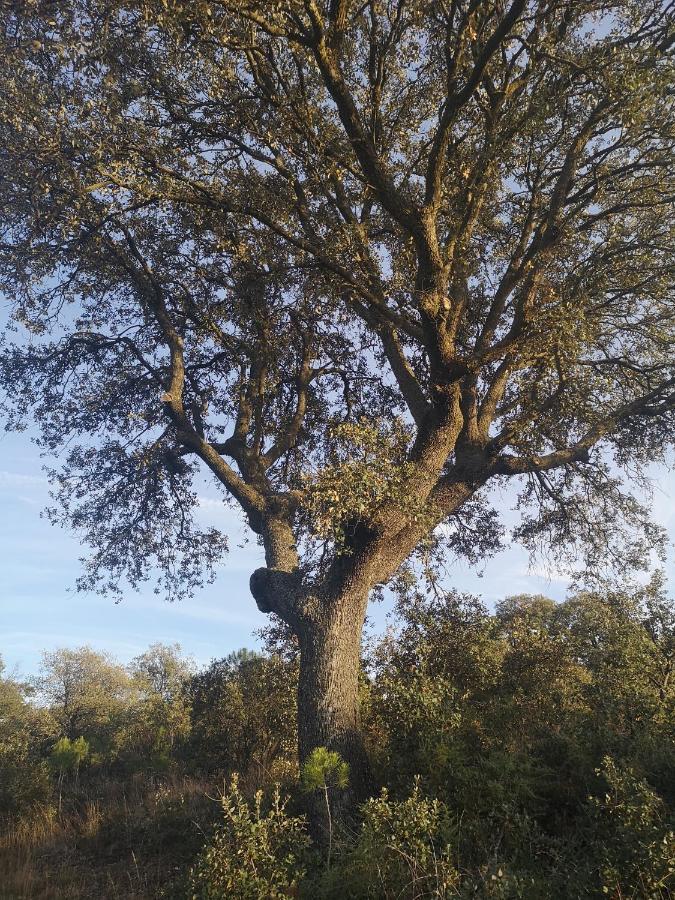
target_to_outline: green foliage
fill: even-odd
[[[590,798],[591,816],[595,829],[595,851],[602,892],[611,896],[637,896],[649,898],[668,898],[675,888],[675,831],[667,824],[662,800],[643,778],[639,778],[631,768],[620,766],[607,756],[598,772],[606,783],[607,791],[603,796]]]
[[[307,793],[319,790],[323,791],[331,788],[340,789],[346,789],[349,781],[349,766],[336,751],[330,751],[324,747],[316,747],[301,767],[300,782],[302,790]]]
[[[171,753],[190,733],[190,702],[187,693],[187,684],[192,673],[192,662],[181,657],[179,644],[169,646],[157,643],[152,645],[146,652],[133,660],[129,667],[137,695],[128,712],[120,741],[120,753],[128,764],[137,767],[165,768],[171,765]]]
[[[71,741],[69,738],[64,736],[55,743],[50,754],[49,761],[53,769],[61,775],[69,773],[77,773],[82,762],[86,759],[89,754],[89,746],[86,740],[81,736],[76,739]]]
[[[207,669],[194,675],[187,687],[191,719],[191,731],[185,749],[190,765],[201,771],[231,773],[235,771],[245,773],[256,770],[256,780],[269,779],[271,771],[279,780],[285,780],[297,771],[296,751],[297,693],[297,663],[275,654],[265,656],[247,651],[240,651],[212,663]]]
[[[198,467],[203,463],[233,500],[267,520],[255,528],[274,554],[272,519],[305,551],[299,573],[322,577],[356,524],[392,537],[371,550],[393,556],[387,578],[446,518],[464,525],[467,504],[476,503],[479,532],[502,510],[481,486],[524,475],[522,539],[534,547],[554,537],[559,551],[589,547],[591,562],[627,542],[630,562],[641,562],[659,535],[648,527],[628,535],[621,525],[645,522],[645,510],[623,491],[594,448],[608,445],[627,470],[661,458],[672,436],[672,343],[673,123],[670,9],[636,0],[491,3],[344,3],[73,0],[67,8],[10,2],[0,29],[0,125],[3,142],[0,177],[0,269],[12,315],[0,362],[7,428],[35,422],[46,451],[64,450],[52,517],[79,530],[93,551],[81,585],[117,592],[159,570],[163,589],[173,597],[208,579],[227,544],[224,535],[195,521]]]
[[[383,900],[422,898],[445,898],[455,895],[459,877],[452,860],[452,846],[453,830],[450,825],[448,810],[439,800],[424,798],[416,784],[411,795],[402,801],[392,800],[385,788],[378,798],[369,800],[362,808],[363,823],[353,846],[343,854],[333,875],[326,877],[323,889],[326,897]]]
[[[325,806],[325,829],[328,839],[327,856],[326,863],[329,870],[331,865],[333,844],[333,817],[331,809],[331,799],[337,792],[346,790],[349,782],[349,766],[336,751],[329,751],[326,747],[316,747],[302,765],[300,776],[300,788],[306,794],[312,795],[318,791],[322,793]]]
[[[451,859],[450,842],[452,835],[448,811],[440,801],[423,797],[417,785],[409,797],[401,801],[392,800],[385,789],[378,798],[367,802],[361,809],[362,822],[356,835],[342,838],[334,867],[321,868],[318,856],[308,856],[309,843],[303,819],[289,817],[276,789],[268,810],[264,811],[261,791],[257,793],[252,806],[243,798],[235,778],[222,800],[224,820],[192,869],[190,896],[194,900],[219,900],[223,897],[248,898],[301,896],[329,900],[380,900],[454,896],[460,879]],[[315,762],[316,776],[310,782],[318,787],[332,780],[341,761],[327,760],[321,753]],[[313,863],[312,871],[308,873],[306,868]]]
[[[47,800],[51,791],[46,761],[40,758],[32,741],[30,733],[26,728],[9,732],[3,730],[0,734],[0,816],[21,814],[30,810],[31,806],[37,802]]]
[[[68,853],[130,854],[168,854],[181,862],[162,878],[171,899],[295,896],[316,900],[442,897],[537,900],[607,896],[665,900],[675,891],[675,749],[673,743],[675,609],[657,578],[647,586],[577,592],[560,604],[540,596],[515,595],[497,604],[493,614],[469,596],[401,594],[392,628],[368,649],[363,711],[377,779],[388,788],[361,807],[356,820],[332,826],[351,773],[339,755],[323,746],[314,750],[297,776],[294,741],[297,652],[284,632],[268,638],[271,656],[242,651],[193,674],[174,648],[152,647],[126,670],[125,688],[112,706],[102,690],[75,682],[82,661],[81,653],[59,654],[53,687],[40,681],[42,705],[33,705],[30,685],[0,677],[0,814],[16,823],[44,819],[48,830],[81,821]],[[112,733],[114,740],[87,753],[85,735],[54,735],[50,728],[64,715],[63,684],[77,688],[66,708],[81,711],[93,734]],[[297,808],[311,803],[329,838],[313,853]],[[240,764],[244,769],[222,801],[222,820],[212,833],[217,806],[206,798]],[[68,786],[60,817],[39,806],[53,797],[49,768]],[[263,798],[280,772],[293,799],[288,809],[276,790],[267,804]],[[149,790],[129,813],[125,801],[146,778]],[[169,728],[189,713],[189,730]],[[185,775],[196,768],[204,779],[199,785]],[[254,786],[267,788],[250,802]],[[71,777],[85,760],[79,780]]]
[[[399,628],[381,641],[370,658],[374,677],[370,707],[371,746],[375,747],[383,781],[404,792],[419,772],[427,792],[445,801],[463,823],[458,836],[458,858],[470,873],[462,883],[488,897],[585,896],[601,889],[601,866],[632,896],[652,896],[646,887],[673,879],[668,869],[675,775],[675,751],[672,740],[674,687],[671,682],[673,626],[673,607],[657,579],[645,588],[577,593],[560,605],[541,597],[512,597],[498,605],[494,616],[467,597],[415,598],[399,601]],[[598,771],[613,781],[623,798],[611,815],[599,797]],[[609,753],[614,761],[609,769],[602,759]]]
[[[378,509],[388,502],[394,502],[403,510],[422,519],[424,514],[424,507],[410,489],[410,480],[414,475],[414,467],[406,461],[406,451],[411,439],[410,429],[399,419],[372,422],[365,418],[356,423],[341,423],[331,428],[326,457],[318,473],[305,478],[306,495],[305,506],[313,533],[319,537],[333,541],[338,549],[343,550],[347,527],[356,521],[376,518]]]
[[[15,814],[29,810],[34,803],[47,799],[50,793],[50,787],[47,763],[40,753],[48,732],[48,724],[44,716],[27,702],[30,692],[29,686],[4,676],[4,664],[0,656],[0,815]]]
[[[73,649],[65,648],[43,653],[41,675],[36,680],[37,695],[49,709],[58,733],[72,739],[82,735],[91,747],[92,761],[104,762],[114,760],[126,722],[128,711],[135,700],[136,688],[129,672],[107,654],[97,653],[88,646]]]
[[[285,801],[281,800],[278,787],[274,790],[269,809],[263,809],[263,792],[257,791],[252,807],[240,793],[237,777],[233,777],[228,793],[222,797],[223,823],[201,854],[192,870],[190,893],[191,900],[221,900],[226,897],[236,900],[259,900],[263,897],[272,899],[295,896],[300,882],[304,876],[303,858],[310,841],[305,832],[303,819],[289,816],[285,810]]]

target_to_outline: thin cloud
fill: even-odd
[[[134,598],[133,602],[139,608],[146,609],[157,609],[163,615],[169,617],[173,616],[201,621],[243,626],[250,628],[257,628],[263,618],[262,614],[257,614],[252,599],[244,595],[240,601],[224,601],[222,606],[213,606],[188,600],[184,600],[177,603],[168,604],[163,601],[151,601]],[[249,608],[240,610],[232,609],[230,603]]]
[[[44,486],[48,484],[48,480],[45,476],[24,474],[5,470],[0,470],[0,488],[9,487]]]
[[[21,502],[28,505],[37,507],[42,505],[42,503],[34,498],[24,495],[17,495],[17,499]]]

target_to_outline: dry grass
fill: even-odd
[[[36,807],[29,816],[0,827],[0,900],[123,900],[144,900],[151,898],[176,896],[173,885],[202,842],[215,813],[214,806],[207,795],[213,795],[213,786],[193,779],[165,779],[143,778],[120,783],[102,781],[79,788],[66,798],[61,815],[52,807]]]

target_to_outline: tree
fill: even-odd
[[[5,674],[5,663],[0,655],[0,815],[22,811],[36,801],[45,799],[49,793],[49,781],[46,766],[40,756],[42,746],[48,738],[48,725],[40,710],[34,708],[29,701],[31,691],[29,685]]]
[[[158,566],[167,596],[189,592],[213,573],[225,536],[194,521],[195,475],[207,472],[242,511],[264,548],[266,564],[251,576],[251,591],[260,610],[275,613],[295,631],[300,645],[299,740],[301,759],[323,745],[347,760],[356,794],[369,783],[357,709],[360,638],[370,593],[390,580],[419,549],[479,557],[499,544],[500,529],[490,490],[510,480],[519,486],[522,518],[514,536],[536,548],[552,538],[573,556],[582,548],[595,569],[608,554],[625,566],[639,563],[657,534],[617,474],[661,458],[672,436],[675,383],[673,364],[673,3],[659,0],[408,0],[280,0],[75,0],[71,4],[8,3],[3,14],[0,185],[0,266],[16,324],[28,329],[30,341],[5,340],[1,366],[8,428],[36,420],[46,452],[64,450],[52,518],[78,528],[93,550],[80,585],[110,591],[141,582]]]
[[[191,712],[190,759],[199,768],[209,771],[238,772],[245,776],[257,769],[256,777],[263,782],[271,781],[270,774],[278,760],[288,763],[293,757],[294,736],[297,730],[297,716],[295,698],[297,687],[297,666],[277,655],[264,656],[244,650],[240,650],[210,664],[206,669],[195,674],[189,683],[188,692]]]
[[[524,896],[579,896],[602,892],[602,868],[613,858],[613,879],[626,885],[639,869],[646,884],[663,878],[664,897],[674,873],[670,870],[675,754],[672,732],[674,692],[668,678],[672,649],[674,600],[666,598],[658,578],[649,585],[576,592],[561,604],[540,596],[508,597],[490,614],[472,598],[458,595],[405,597],[396,608],[395,627],[377,642],[370,657],[373,695],[367,726],[376,733],[382,779],[397,796],[407,793],[418,777],[425,793],[444,802],[460,823],[456,856],[469,871],[479,870],[488,861],[536,880],[541,888],[524,887]]]
[[[57,725],[59,734],[71,741],[83,736],[96,752],[106,752],[112,750],[115,743],[115,734],[122,724],[126,712],[134,699],[135,687],[124,667],[107,654],[94,652],[89,646],[74,649],[64,648],[43,652],[41,674],[36,680],[36,687],[41,700],[48,708],[51,716]]]
[[[137,692],[136,700],[125,728],[125,742],[136,751],[140,759],[156,757],[165,760],[178,740],[187,736],[190,726],[190,709],[186,690],[193,667],[192,660],[183,658],[179,644],[169,645],[155,643],[132,661],[129,667]]]
[[[338,754],[323,747],[316,747],[303,764],[300,781],[303,791],[309,795],[320,791],[325,802],[326,819],[325,828],[328,837],[327,860],[327,867],[330,869],[333,838],[333,819],[329,794],[333,788],[344,792],[348,786],[349,776],[349,768],[347,763],[342,760]]]
[[[8,732],[18,724],[24,717],[27,706],[26,699],[29,692],[28,685],[22,683],[11,677],[5,675],[6,664],[0,655],[0,727],[3,732]]]

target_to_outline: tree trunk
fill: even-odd
[[[349,785],[346,791],[333,790],[331,796],[333,818],[337,821],[349,819],[357,803],[368,797],[374,785],[361,729],[359,702],[359,685],[361,640],[370,586],[375,580],[362,557],[350,556],[347,564],[341,559],[326,576],[320,596],[304,590],[295,552],[278,555],[268,526],[265,542],[267,567],[258,569],[251,575],[250,588],[261,612],[273,612],[289,625],[298,637],[300,652],[300,667],[298,689],[298,745],[300,764],[304,763],[315,748],[322,747],[337,752],[349,767]],[[320,812],[320,805],[309,802],[310,826],[314,837],[320,841],[326,838],[327,818],[325,808]]]
[[[337,818],[344,818],[355,804],[368,796],[372,788],[372,777],[361,728],[359,701],[359,684],[361,637],[365,615],[367,597],[346,596],[331,604],[320,620],[305,624],[299,629],[300,665],[298,692],[298,724],[299,754],[301,765],[315,748],[322,746],[337,752],[349,766],[349,789],[340,796],[333,791],[334,812],[338,813]]]

